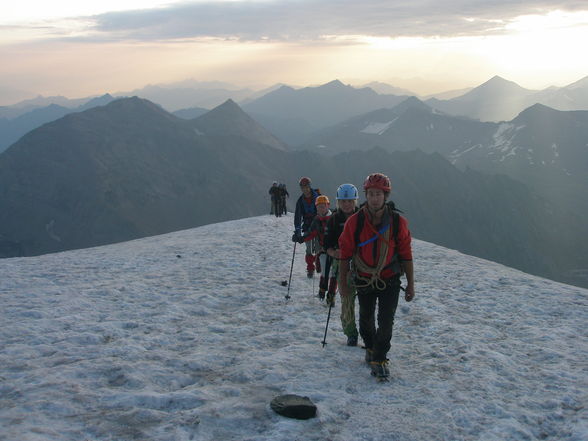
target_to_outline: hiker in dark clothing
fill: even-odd
[[[316,198],[315,204],[317,208],[317,214],[311,223],[309,231],[304,236],[304,241],[314,240],[316,245],[317,254],[315,260],[316,271],[321,274],[320,278],[318,295],[319,299],[324,300],[327,290],[334,294],[330,297],[334,297],[337,285],[336,275],[330,277],[330,270],[332,262],[332,258],[326,253],[325,240],[326,227],[332,213],[329,208],[330,202],[327,196],[321,195]]]
[[[311,188],[311,180],[307,177],[302,177],[299,182],[302,194],[297,200],[294,219],[294,225],[295,231],[292,237],[292,241],[303,243],[303,236],[310,228],[311,223],[317,213],[315,203],[316,199],[320,194],[320,190]],[[315,270],[314,259],[313,241],[308,241],[306,244],[305,260],[307,265],[307,277],[312,278]]]
[[[365,359],[370,365],[373,375],[382,380],[386,380],[389,376],[386,356],[391,346],[392,330],[401,286],[400,277],[403,272],[406,276],[405,300],[410,301],[415,297],[414,275],[411,245],[411,236],[406,219],[398,214],[391,205],[386,203],[391,190],[391,185],[388,177],[380,173],[373,173],[366,178],[364,186],[367,202],[358,212],[349,218],[339,239],[341,272],[340,283],[341,295],[345,297],[351,295],[350,285],[346,276],[351,270],[359,301],[360,333],[366,347]],[[376,328],[376,304],[378,308]]]
[[[280,205],[281,213],[285,215],[287,212],[286,201],[288,197],[289,199],[289,194],[287,190],[286,185],[282,183],[279,184],[280,196]]]
[[[358,210],[357,206],[358,192],[356,187],[351,184],[342,184],[337,191],[337,209],[330,219],[327,225],[325,244],[328,253],[333,259],[333,263],[331,266],[331,274],[335,276],[340,284],[341,274],[339,270],[339,238],[342,233],[347,219]],[[356,346],[358,341],[358,332],[355,317],[355,291],[351,285],[349,296],[341,296],[342,303],[341,308],[341,322],[344,333],[347,337],[347,345],[352,346]],[[328,303],[334,304],[335,300],[335,291],[329,291],[327,298]]]
[[[274,214],[276,217],[280,217],[282,213],[280,204],[281,198],[281,192],[277,181],[274,181],[271,188],[270,187],[269,192],[271,199],[271,204],[270,215]]]

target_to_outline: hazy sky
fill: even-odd
[[[588,37],[588,1],[542,0],[517,1],[495,0],[339,0],[147,1],[45,1],[13,0],[0,4],[0,104],[8,104],[15,90],[36,94],[76,97],[133,90],[148,84],[169,83],[191,78],[204,81],[219,80],[246,87],[259,88],[279,82],[302,86],[324,83],[335,79],[354,84],[381,81],[423,94],[478,85],[496,74],[532,89],[569,84],[588,75],[588,59],[585,48]]]

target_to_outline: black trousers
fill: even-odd
[[[391,345],[392,332],[396,310],[398,305],[400,288],[400,277],[395,277],[386,281],[386,285],[384,289],[380,290],[370,287],[357,289],[357,295],[359,303],[359,331],[367,349],[373,350],[373,361],[384,361]],[[376,305],[377,307],[377,329],[376,326]]]

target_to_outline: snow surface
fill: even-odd
[[[289,301],[284,300],[287,289],[280,282],[288,279],[292,255],[292,214],[282,218],[264,216],[223,223],[119,244],[37,257],[0,259],[0,441],[188,440],[343,440],[588,440],[588,387],[587,290],[553,282],[421,241],[413,242],[418,295],[412,303],[400,302],[390,356],[392,382],[376,384],[364,362],[361,347],[347,347],[338,317],[340,300],[332,312],[326,347],[321,346],[328,311],[312,293],[314,281],[306,279],[302,253],[296,254]],[[317,418],[301,422],[274,414],[269,405],[272,398],[286,392],[310,397],[318,407]]]

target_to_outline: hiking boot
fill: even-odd
[[[327,306],[335,307],[335,293],[331,292],[328,292],[326,296],[326,300]]]
[[[374,376],[379,381],[389,381],[390,372],[387,365],[389,360],[383,361],[370,361],[371,375]]]
[[[319,289],[319,291],[317,295],[317,296],[320,300],[324,300],[325,298],[325,290],[323,289]]]
[[[358,342],[358,336],[348,336],[347,341],[347,346],[357,346]]]
[[[366,363],[370,364],[373,360],[373,353],[372,349],[367,349],[366,347],[365,359]]]

